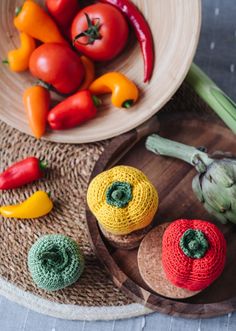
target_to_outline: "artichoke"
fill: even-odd
[[[146,139],[146,148],[156,154],[161,155],[174,157],[185,161],[194,166],[198,173],[192,180],[192,190],[208,212],[214,216],[225,225],[228,221],[236,224],[236,159],[228,157],[224,153],[220,154],[220,158],[215,156],[210,156],[200,148],[199,149],[186,145],[163,138],[156,134],[153,134]]]

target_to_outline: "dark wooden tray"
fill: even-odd
[[[172,315],[192,318],[217,316],[236,310],[236,288],[235,284],[236,274],[236,226],[230,225],[222,225],[211,217],[204,209],[193,194],[191,187],[191,181],[195,173],[194,169],[186,163],[173,159],[154,155],[146,150],[144,144],[145,139],[139,140],[137,131],[132,131],[112,140],[98,161],[93,171],[91,179],[102,171],[112,166],[123,152],[123,156],[117,164],[122,164],[134,166],[142,170],[154,184],[159,193],[160,203],[158,212],[155,219],[156,224],[181,218],[196,218],[214,221],[224,233],[227,241],[227,261],[225,269],[221,277],[208,288],[194,297],[184,300],[171,300],[154,293],[144,282],[140,276],[137,264],[137,250],[127,251],[112,248],[102,235],[98,227],[96,220],[91,213],[87,210],[88,227],[91,241],[97,255],[110,274],[115,284],[136,302],[140,303],[156,311]],[[205,146],[210,153],[216,151],[230,151],[236,154],[235,135],[221,123],[210,116],[206,119],[190,114],[174,112],[159,114],[160,127],[158,131],[162,136],[195,146]],[[125,154],[132,145],[134,146]]]

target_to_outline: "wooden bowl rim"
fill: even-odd
[[[95,130],[91,130],[91,125],[86,132],[82,127],[78,127],[73,130],[70,130],[65,132],[57,131],[53,132],[49,131],[42,139],[49,141],[64,143],[89,143],[109,139],[129,131],[143,123],[151,117],[163,107],[171,98],[180,86],[188,72],[197,48],[201,25],[201,0],[196,0],[193,7],[196,8],[194,24],[193,40],[189,43],[188,52],[186,52],[185,60],[181,59],[182,62],[178,61],[178,63],[185,63],[178,70],[178,76],[176,72],[169,72],[165,74],[170,75],[170,84],[165,87],[165,91],[159,99],[153,102],[153,108],[147,107],[147,111],[142,112],[142,116],[134,116],[134,118],[131,122],[129,116],[127,121],[119,126],[119,125],[108,128],[105,126],[102,131],[101,125],[94,125]],[[3,121],[9,125],[27,134],[33,135],[26,122],[23,122],[19,125],[16,119],[12,119],[9,115],[3,115],[6,107],[5,105],[0,108],[0,115]],[[186,5],[186,10],[192,7],[191,6]],[[142,105],[142,109],[144,110],[146,106]],[[114,117],[111,116],[111,122]],[[179,64],[174,67],[179,67]],[[97,127],[99,130],[96,131]]]

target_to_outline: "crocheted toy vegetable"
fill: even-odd
[[[220,159],[212,158],[206,153],[192,147],[163,138],[155,134],[149,136],[146,142],[146,148],[155,153],[161,155],[175,157],[185,161],[194,166],[198,173],[194,178],[192,182],[192,188],[196,196],[200,200],[207,211],[223,223],[231,222],[236,224],[236,159],[228,158],[222,154]]]
[[[158,204],[158,195],[156,189],[144,174],[139,170],[135,168],[127,166],[117,166],[109,170],[103,172],[94,178],[89,185],[87,193],[87,202],[90,209],[104,229],[113,234],[120,235],[124,235],[140,229],[144,228],[150,224],[157,210]]]
[[[0,214],[5,217],[10,218],[29,219],[38,218],[43,216],[47,214],[52,210],[53,206],[53,204],[47,193],[43,191],[37,191],[27,199],[21,203],[20,204],[4,206],[0,207]]]
[[[224,268],[226,257],[226,242],[222,233],[214,224],[205,221],[197,220],[188,220],[182,219],[173,222],[169,225],[164,233],[162,243],[162,258],[163,268],[169,281],[179,287],[187,289],[191,291],[198,291],[202,290],[211,284],[216,279],[220,276]]]
[[[28,267],[33,280],[39,288],[51,291],[62,289],[76,282],[81,275],[84,269],[84,259],[80,249],[77,243],[69,237],[59,234],[55,234],[51,235],[46,235],[39,238],[31,247],[28,254]]]

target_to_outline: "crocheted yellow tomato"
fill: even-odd
[[[124,235],[140,229],[144,228],[150,224],[158,208],[158,195],[156,189],[144,174],[139,170],[135,168],[127,166],[117,166],[109,170],[103,172],[94,178],[89,185],[87,193],[87,202],[90,209],[97,219],[100,224],[108,231],[117,235]]]

